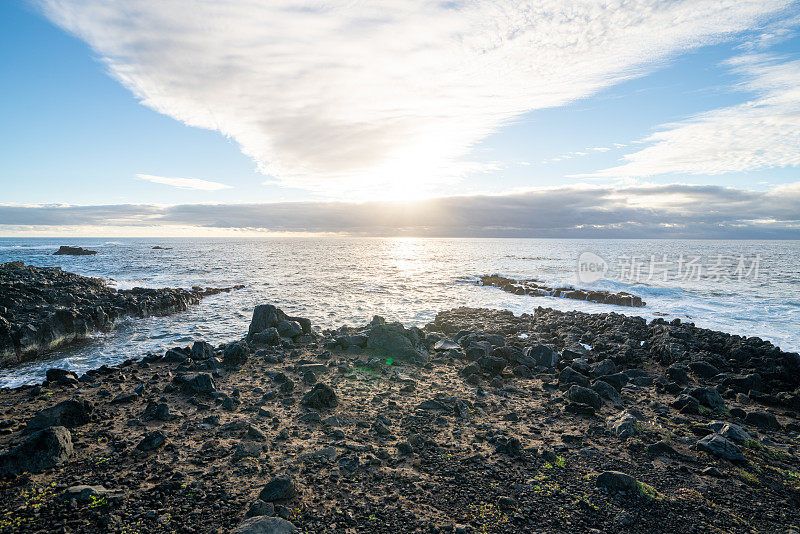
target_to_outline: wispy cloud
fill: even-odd
[[[732,59],[727,64],[745,79],[738,88],[757,94],[756,98],[741,104],[712,110],[680,122],[662,125],[657,132],[642,141],[650,146],[625,156],[623,164],[583,176],[614,178],[632,178],[674,173],[715,175],[724,173],[780,167],[792,167],[800,165],[800,69],[800,60],[787,61],[767,56],[749,54]]]
[[[154,183],[167,185],[175,188],[208,191],[215,191],[232,188],[232,186],[217,182],[194,178],[170,177],[166,177],[144,174],[136,174],[137,178]]]
[[[125,225],[134,236],[137,225],[141,232],[168,235],[171,227],[197,236],[223,230],[306,233],[339,233],[352,235],[458,237],[635,237],[744,238],[800,238],[800,182],[762,191],[682,184],[629,186],[579,186],[543,189],[504,195],[481,195],[439,198],[413,203],[365,202],[309,202],[221,205],[217,204],[181,205],[163,207],[144,205],[100,206],[0,206],[0,233],[11,234],[22,229],[84,227],[88,225],[105,225],[105,236],[114,231],[109,225]]]
[[[405,189],[441,191],[443,183],[475,168],[461,159],[476,143],[518,115],[531,110],[563,105],[626,79],[644,74],[674,55],[747,29],[792,3],[788,0],[635,0],[627,2],[546,0],[530,3],[502,0],[496,2],[392,0],[357,2],[206,0],[179,3],[160,0],[36,0],[51,20],[87,41],[108,65],[109,71],[147,106],[190,125],[215,130],[234,139],[262,170],[280,183],[349,198],[391,197]]]

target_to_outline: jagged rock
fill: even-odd
[[[571,367],[565,367],[561,372],[559,376],[559,384],[565,385],[576,384],[587,388],[590,384],[589,378],[576,371]]]
[[[697,442],[698,449],[703,450],[720,457],[733,461],[744,461],[745,459],[739,447],[729,440],[718,434],[710,434]]]
[[[615,404],[622,404],[622,399],[619,393],[615,388],[605,381],[597,380],[592,384],[591,389],[597,393],[600,397],[608,400]]]
[[[709,428],[718,434],[726,438],[736,441],[746,441],[752,439],[749,433],[748,433],[740,426],[732,423],[721,421],[713,421],[709,424]]]
[[[720,374],[719,369],[705,361],[700,360],[689,363],[689,367],[696,376],[703,379],[708,379]]]
[[[23,472],[39,473],[49,468],[64,464],[68,461],[73,452],[73,446],[70,432],[64,426],[54,426],[32,433],[21,445],[0,456],[0,475],[17,475]]]
[[[287,476],[281,476],[273,478],[259,493],[259,499],[266,502],[271,502],[281,500],[287,500],[293,498],[297,492],[293,479]]]
[[[198,341],[193,343],[190,354],[190,358],[193,360],[205,360],[211,358],[215,356],[215,352],[213,346],[206,342],[202,341]]]
[[[328,385],[324,383],[316,383],[312,389],[303,396],[302,403],[307,406],[319,410],[332,409],[338,405],[338,398],[334,390]]]
[[[695,388],[687,388],[684,393],[696,399],[700,404],[712,409],[713,410],[721,409],[725,407],[725,402],[714,387],[697,387]]]
[[[154,430],[156,431],[149,432],[139,443],[136,448],[141,451],[145,451],[145,452],[154,450],[160,447],[166,443],[166,434],[160,430]]]
[[[209,394],[217,391],[216,385],[211,375],[207,373],[198,373],[190,375],[180,375],[173,380],[187,393]]]
[[[81,248],[83,247],[60,246],[58,250],[52,254],[55,255],[71,255],[75,256],[92,255],[96,255],[97,251]]]
[[[506,361],[502,358],[495,357],[491,356],[485,356],[478,360],[478,364],[482,370],[486,371],[492,374],[500,374],[506,365]]]
[[[608,418],[607,421],[609,427],[619,439],[627,439],[633,436],[637,433],[637,418],[628,411],[624,411],[614,416]]]
[[[591,406],[594,408],[599,410],[602,406],[602,401],[599,395],[591,389],[577,385],[573,385],[566,391],[566,396],[570,401]]]
[[[781,426],[777,419],[774,415],[767,412],[759,411],[753,411],[747,413],[744,420],[746,424],[753,426],[763,431],[769,431],[780,430]]]
[[[414,329],[407,329],[399,323],[378,324],[370,329],[366,347],[375,353],[395,359],[416,363],[424,363],[428,361],[429,356],[419,335]]]
[[[248,347],[244,343],[238,342],[232,342],[225,345],[223,352],[223,363],[228,366],[239,366],[243,365],[247,362],[249,355]]]
[[[28,423],[24,431],[27,433],[43,429],[48,427],[61,426],[68,428],[74,428],[86,424],[90,421],[91,414],[93,410],[93,406],[91,402],[84,400],[67,400],[61,402],[54,406],[39,411]]]
[[[280,336],[283,337],[292,339],[302,334],[302,328],[300,324],[295,321],[283,320],[278,323],[277,327],[276,327]]]

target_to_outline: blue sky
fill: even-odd
[[[229,28],[248,19],[247,8],[224,10],[225,23],[203,35],[203,24],[151,2],[134,2],[130,23],[118,14],[128,12],[124,2],[102,15],[91,0],[33,3],[16,0],[0,3],[0,118],[0,179],[5,207],[58,204],[74,206],[123,205],[243,204],[280,202],[417,200],[431,197],[515,194],[546,189],[660,187],[672,184],[725,187],[767,193],[777,186],[796,194],[800,144],[792,79],[800,84],[800,38],[797,34],[798,5],[792,2],[731,2],[733,14],[718,14],[715,28],[701,21],[719,7],[712,2],[686,5],[699,19],[637,48],[633,37],[648,33],[647,27],[609,31],[602,44],[621,60],[605,60],[602,48],[590,42],[564,59],[538,60],[539,51],[505,38],[495,49],[472,56],[475,42],[453,44],[452,36],[491,30],[462,25],[474,15],[468,5],[458,14],[433,12],[424,41],[399,51],[381,41],[384,26],[393,32],[422,22],[407,17],[406,5],[398,0],[379,25],[368,22],[368,14],[339,11],[319,14],[375,34],[376,51],[371,56],[340,27],[311,27],[309,41],[329,39],[330,47],[314,48],[305,41],[279,43],[280,34],[244,27],[241,37]],[[528,30],[530,47],[562,51],[562,43],[540,43],[538,22]],[[9,236],[32,229],[8,214],[0,225]],[[736,139],[721,139],[721,133],[740,129],[749,140],[745,151]],[[285,8],[279,14],[288,33],[298,15]],[[435,73],[437,80],[413,79],[416,71]],[[220,48],[228,53],[208,60],[208,50]],[[581,36],[582,25],[562,29]],[[796,231],[791,213],[783,226]],[[164,34],[155,34],[153,20],[160,22]],[[276,13],[254,13],[257,21]],[[395,91],[398,80],[409,85]]]

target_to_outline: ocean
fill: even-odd
[[[518,314],[533,311],[539,306],[596,313],[613,312],[652,318],[679,319],[707,328],[766,339],[788,351],[800,351],[800,241],[635,240],[517,239],[318,238],[314,237],[223,239],[211,238],[137,239],[0,239],[0,262],[19,261],[38,266],[54,266],[83,275],[106,278],[114,287],[222,287],[244,284],[246,289],[209,297],[185,312],[171,316],[124,321],[113,331],[16,368],[0,370],[0,388],[40,382],[47,367],[63,367],[80,372],[201,339],[215,344],[240,338],[245,335],[254,305],[272,302],[290,314],[308,317],[321,328],[366,324],[374,314],[420,327],[434,318],[437,312],[462,305],[506,309]],[[520,296],[475,284],[478,276],[496,273],[513,278],[535,278],[551,285],[629,292],[641,296],[648,305],[638,309],[551,297]],[[99,251],[96,256],[52,256],[60,245],[75,245]],[[154,246],[168,247],[172,250],[153,250]]]

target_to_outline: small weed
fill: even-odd
[[[637,481],[637,484],[640,495],[650,499],[657,500],[662,500],[665,498],[663,494],[659,493],[654,487],[648,484],[641,482]]]

